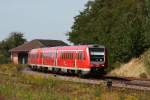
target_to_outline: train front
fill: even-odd
[[[93,47],[89,47],[89,51],[90,63],[91,73],[104,73],[104,70],[107,66],[107,62],[108,64],[107,59],[107,52],[105,47],[101,46],[91,46]]]

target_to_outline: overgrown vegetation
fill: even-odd
[[[146,51],[142,56],[142,60],[144,63],[148,73],[150,74],[150,49]]]
[[[94,0],[96,1],[92,1],[88,2],[86,6],[84,11],[80,12],[80,14],[79,15],[75,17],[75,21],[73,26],[72,27],[72,31],[68,33],[69,37],[69,40],[75,44],[100,44],[104,45],[108,48],[109,52],[109,64],[112,65],[115,63],[119,61],[120,62],[125,62],[129,61],[132,57],[137,57],[150,47],[150,41],[149,43],[150,37],[150,27],[149,29],[150,23],[150,1],[148,0]],[[112,66],[108,67],[112,69]]]
[[[22,43],[26,42],[26,40],[23,35],[23,33],[19,32],[11,32],[9,36],[7,36],[9,37],[1,41],[0,42],[0,64],[2,64],[10,62],[10,54],[9,50],[18,46],[19,45],[24,44]]]
[[[24,66],[18,65],[6,64],[8,65],[0,65],[0,99],[9,100],[71,100],[79,100],[77,99],[86,100],[125,100],[149,100],[150,97],[149,92],[139,91],[123,89],[117,89],[113,88],[112,90],[109,90],[105,87],[97,85],[86,84],[76,83],[65,81],[58,80],[51,77],[46,78],[39,75],[31,75],[20,73],[20,69],[24,68]]]

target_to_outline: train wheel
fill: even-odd
[[[43,67],[40,66],[39,69],[40,73],[41,72],[43,71]]]
[[[84,75],[82,70],[78,70],[78,76],[82,78],[85,78],[85,75]]]
[[[48,72],[48,68],[46,67],[44,67],[44,72],[47,73]]]
[[[35,66],[34,69],[34,71],[37,71],[37,66]]]
[[[44,72],[44,67],[40,66],[39,70],[40,68],[40,72]]]
[[[52,68],[52,72],[54,73],[58,73],[59,69],[57,68]]]
[[[36,66],[33,66],[32,70],[35,71],[36,67],[35,69]]]
[[[33,66],[31,66],[30,69],[33,70]]]

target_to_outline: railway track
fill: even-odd
[[[109,88],[115,87],[116,88],[124,88],[138,90],[146,91],[150,91],[150,80],[144,79],[139,79],[131,77],[119,77],[105,76],[99,77],[93,78],[95,77],[83,78],[85,79],[74,76],[71,75],[67,76],[69,75],[64,75],[49,73],[45,73],[41,72],[33,71],[28,68],[27,68],[23,70],[23,73],[34,75],[38,75],[36,74],[49,78],[47,77],[52,77],[56,79],[64,80],[65,81],[69,81],[81,83],[92,84],[107,86]]]

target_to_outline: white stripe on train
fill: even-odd
[[[30,64],[28,65],[40,67],[42,66],[43,67],[52,68],[56,68],[67,69],[76,70],[80,70],[88,72],[90,72],[91,69],[89,68],[83,68],[71,67],[58,66],[54,66],[46,65],[34,64]]]

